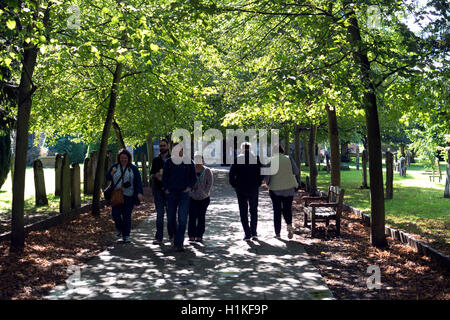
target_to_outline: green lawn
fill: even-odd
[[[34,182],[33,171],[33,167],[27,167],[25,179],[25,214],[30,215],[34,215],[51,213],[55,213],[59,212],[59,197],[54,196],[54,168],[44,168],[44,173],[47,197],[49,202],[48,206],[35,207]],[[8,215],[11,213],[12,201],[12,188],[11,175],[10,173],[7,179],[0,191],[0,215]],[[80,165],[81,179],[81,197],[82,203],[88,203],[92,198],[92,196],[85,197],[83,193],[83,164]]]
[[[450,243],[450,199],[443,198],[445,179],[444,174],[440,184],[437,179],[433,182],[429,182],[429,177],[423,174],[424,164],[417,163],[408,168],[406,177],[400,177],[398,173],[394,173],[394,191],[393,200],[385,200],[386,212],[386,224],[404,231],[410,233],[418,235],[433,242],[437,242],[447,247]],[[364,211],[370,214],[370,194],[368,189],[358,189],[362,181],[362,168],[357,172],[355,163],[350,163],[350,171],[341,171],[341,185],[346,191],[344,199],[345,203],[353,207]],[[318,177],[318,187],[323,191],[327,191],[330,179],[330,174],[321,170]],[[308,167],[302,167],[302,179],[304,182],[304,177],[309,174]],[[445,173],[445,164],[441,162],[441,168],[443,173]],[[368,182],[370,186],[370,180],[368,176]]]

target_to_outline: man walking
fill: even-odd
[[[156,211],[157,212],[156,219],[156,232],[153,244],[162,244],[163,236],[164,223],[164,219],[165,211],[167,212],[167,206],[165,194],[162,188],[162,179],[164,162],[170,157],[168,141],[165,138],[159,141],[160,154],[152,160],[152,164],[150,172],[150,175],[152,183],[152,189]],[[169,239],[173,239],[174,235],[169,232]]]
[[[250,149],[251,145],[247,141],[241,144],[241,154],[238,155],[236,163],[233,163],[230,169],[229,176],[229,181],[231,185],[235,190],[237,195],[240,213],[240,218],[245,234],[244,241],[257,240],[257,222],[258,218],[257,214],[258,198],[259,187],[261,186],[263,178],[261,174],[261,168],[262,166],[258,157],[253,154]],[[250,210],[250,225],[248,219],[248,213]]]
[[[196,175],[194,163],[189,157],[183,157],[183,144],[174,143],[172,150],[172,156],[165,161],[163,169],[162,181],[163,189],[165,193],[167,201],[168,225],[168,230],[169,234],[174,234],[174,245],[177,251],[184,251],[183,247],[190,202],[190,192],[193,188],[196,182]],[[178,212],[178,221],[177,218],[177,210]]]

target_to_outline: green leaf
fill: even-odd
[[[6,24],[8,28],[8,29],[13,30],[15,29],[16,25],[16,24],[15,20],[8,20],[6,23]]]
[[[150,48],[151,50],[156,52],[157,51],[159,50],[159,46],[155,44],[151,43],[153,44],[150,44]]]

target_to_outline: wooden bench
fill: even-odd
[[[425,171],[425,172],[421,174],[426,175],[428,175],[431,183],[432,180],[434,183],[434,179],[436,178],[440,179],[439,180],[440,183],[442,178],[442,174],[441,172],[429,171]]]
[[[304,227],[308,227],[308,220],[311,221],[311,236],[315,237],[315,228],[317,222],[324,222],[328,228],[330,220],[335,220],[336,228],[336,234],[340,236],[340,221],[342,212],[343,200],[345,190],[335,186],[329,186],[328,195],[323,197],[303,197],[301,200],[305,202],[303,207],[304,221]],[[327,201],[323,203],[319,203],[320,200]]]

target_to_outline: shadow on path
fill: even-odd
[[[258,231],[259,240],[247,242],[242,240],[244,235],[240,221],[236,195],[228,183],[228,171],[224,169],[214,169],[215,184],[211,193],[211,203],[208,209],[204,243],[190,243],[185,239],[185,252],[174,252],[168,240],[160,245],[152,244],[155,228],[155,213],[152,213],[150,219],[140,224],[138,228],[132,230],[132,243],[124,243],[118,242],[87,263],[83,268],[68,279],[67,284],[56,287],[46,299],[232,299],[330,299],[332,296],[317,270],[312,264],[301,244],[287,239],[284,226],[280,240],[273,237],[272,205],[267,191],[260,191]]]

